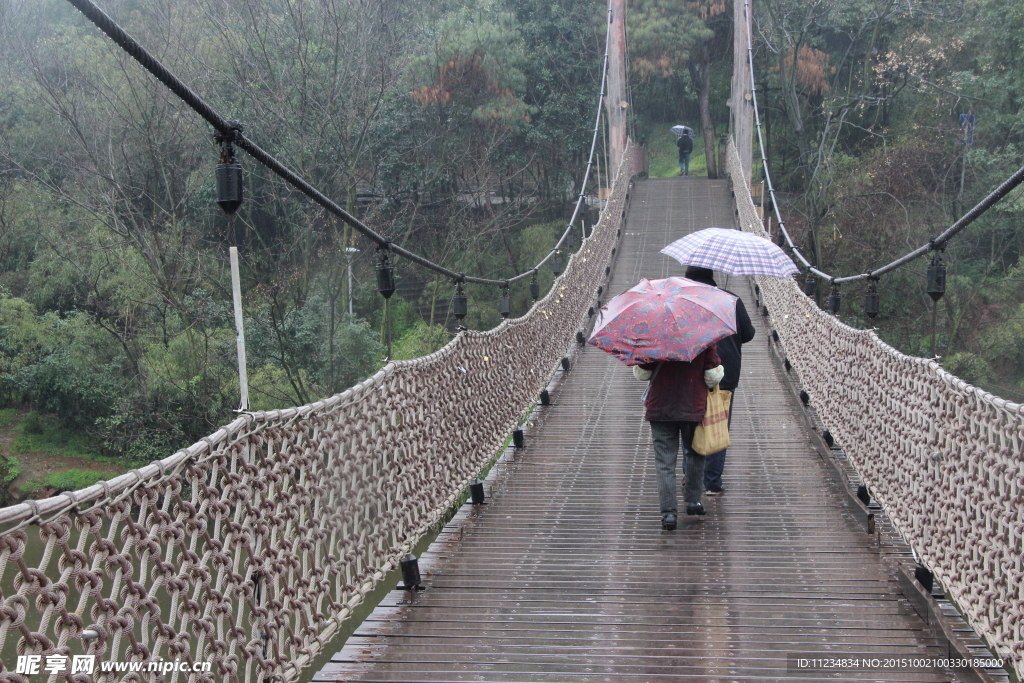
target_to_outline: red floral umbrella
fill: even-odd
[[[660,361],[691,361],[711,344],[736,332],[736,297],[715,287],[680,277],[652,280],[645,279],[627,291],[609,301],[601,310],[601,315],[588,342],[622,360],[627,366]]]

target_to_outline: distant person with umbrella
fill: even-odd
[[[680,176],[688,176],[690,158],[693,148],[693,140],[688,133],[683,133],[677,140],[677,147],[679,151],[679,158]]]
[[[741,346],[754,338],[755,331],[741,298],[736,298],[736,314],[737,332],[716,342],[716,349],[724,368],[724,376],[720,383],[720,389],[732,392],[732,401],[729,412],[728,420],[730,428],[735,408],[735,392],[740,378],[741,362]],[[724,493],[722,478],[727,450],[723,449],[707,456],[703,478],[704,486],[707,495],[715,496]],[[695,281],[718,287],[712,270],[698,266],[688,266],[685,272],[685,277]]]
[[[684,449],[686,482],[684,493],[687,515],[705,515],[702,503],[705,456],[691,450],[695,429],[705,416],[708,391],[724,377],[724,369],[715,348],[715,342],[736,332],[735,297],[721,290],[682,278],[672,277],[658,280],[645,280],[605,304],[589,342],[634,367],[634,375],[651,382],[645,397],[645,418],[650,424],[655,455],[655,465],[663,530],[674,530],[677,524],[678,510],[676,470],[680,441]]]

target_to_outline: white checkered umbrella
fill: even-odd
[[[690,234],[664,247],[661,252],[674,258],[684,265],[699,266],[734,275],[758,275],[784,278],[800,272],[794,262],[777,246],[770,241],[754,234],[732,229],[708,228]]]

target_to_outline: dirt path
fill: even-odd
[[[91,458],[68,454],[57,454],[45,451],[32,451],[14,452],[14,443],[17,437],[17,426],[25,417],[27,413],[19,413],[16,419],[9,423],[0,426],[0,454],[6,457],[16,459],[21,467],[21,472],[8,488],[16,500],[21,500],[25,497],[25,488],[30,491],[30,497],[38,499],[51,495],[56,491],[51,487],[42,487],[43,482],[50,475],[74,469],[102,473],[111,478],[123,473],[125,468],[113,463],[102,462]]]

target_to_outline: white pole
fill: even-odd
[[[351,319],[353,315],[353,301],[352,276],[352,257],[361,250],[353,247],[347,247],[346,250],[347,263],[348,303],[348,313]]]
[[[249,409],[249,403],[245,343],[243,322],[237,247],[231,246],[229,250],[233,300],[236,331],[236,339],[241,400],[240,410],[245,411]]]

